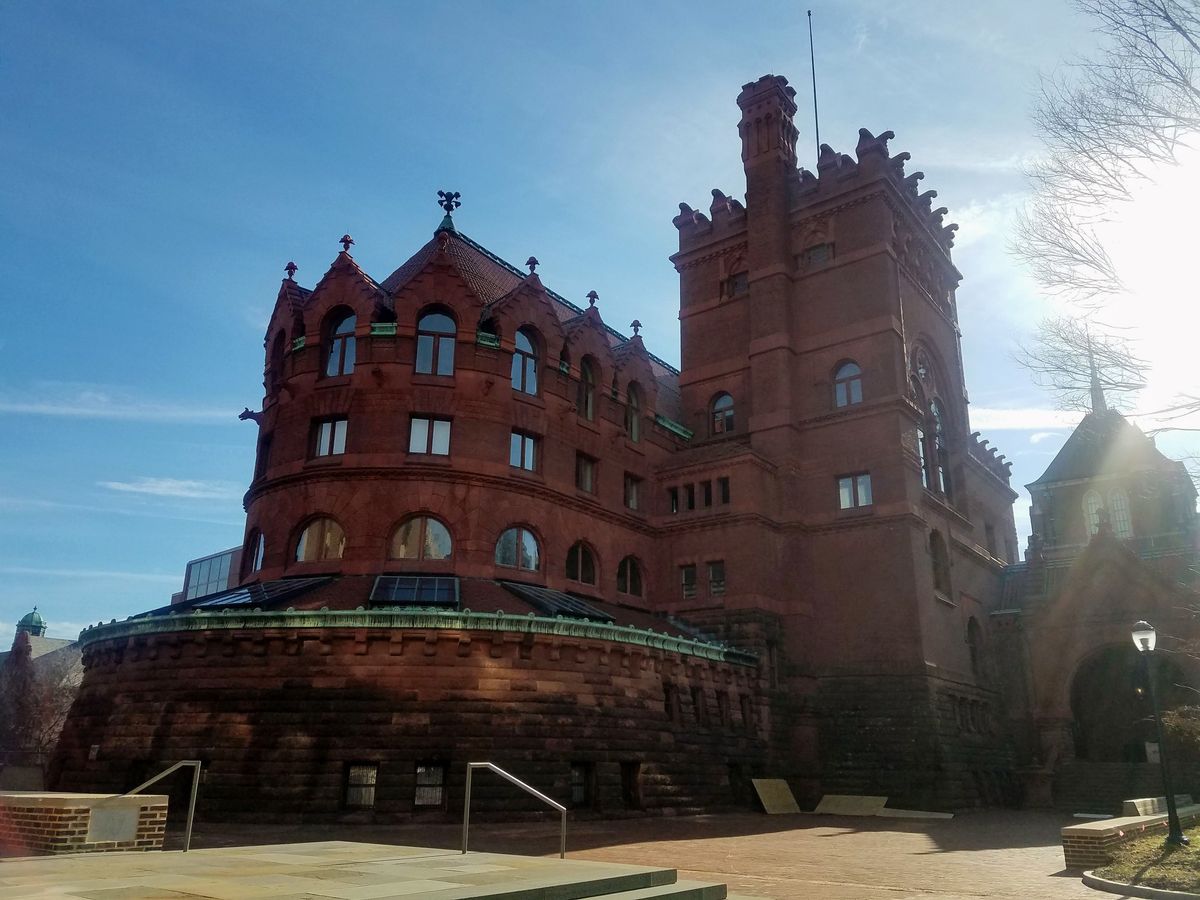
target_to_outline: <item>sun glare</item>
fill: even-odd
[[[1195,202],[1200,199],[1200,151],[1190,151],[1177,166],[1165,166],[1154,171],[1151,178],[1135,192],[1134,199],[1117,210],[1113,221],[1100,232],[1128,291],[1115,299],[1096,317],[1107,324],[1124,329],[1136,342],[1136,352],[1150,363],[1149,384],[1136,403],[1140,413],[1169,407],[1182,394],[1195,392],[1195,335],[1200,332],[1200,309],[1196,288],[1196,259]],[[1141,424],[1152,429],[1156,423],[1150,418]],[[1195,427],[1200,421],[1199,415],[1187,424]]]

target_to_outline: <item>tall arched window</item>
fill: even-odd
[[[723,392],[717,395],[714,399],[711,406],[711,419],[710,430],[712,435],[728,433],[734,431],[734,401],[731,395]]]
[[[594,554],[584,542],[578,541],[569,549],[566,560],[566,575],[567,579],[590,585],[596,585],[596,567]]]
[[[393,534],[389,545],[388,558],[403,560],[422,560],[437,561],[450,559],[452,552],[452,540],[448,529],[437,519],[425,516],[415,516],[402,522]]]
[[[512,358],[511,379],[514,390],[531,395],[538,394],[538,373],[537,340],[536,335],[530,328],[522,327],[516,332],[514,353]]]
[[[1100,511],[1103,505],[1101,495],[1093,490],[1089,490],[1084,496],[1083,502],[1086,533],[1089,537],[1096,534],[1099,529],[1101,516]]]
[[[1125,539],[1133,536],[1129,502],[1126,494],[1122,489],[1118,488],[1111,491],[1109,497],[1109,509],[1111,522],[1114,533],[1118,538]]]
[[[578,415],[590,421],[594,420],[595,414],[595,403],[596,373],[594,361],[589,357],[584,357],[580,363],[580,376],[577,401]]]
[[[506,530],[500,535],[495,548],[495,561],[496,565],[536,572],[540,570],[540,549],[536,538],[532,532],[522,527],[514,527]]]
[[[272,342],[268,363],[267,383],[269,391],[273,391],[283,382],[283,371],[286,349],[286,332],[281,329],[276,335]]]
[[[834,380],[834,391],[835,407],[840,407],[862,403],[862,384],[860,367],[855,362],[847,362],[838,368]]]
[[[625,429],[630,440],[635,443],[640,441],[641,409],[641,388],[636,382],[631,382],[628,387],[628,393],[625,411]]]
[[[349,374],[353,371],[355,362],[355,339],[356,317],[352,312],[334,320],[330,324],[325,372],[325,376],[336,376]]]
[[[302,532],[297,544],[295,557],[298,562],[339,559],[343,556],[345,541],[344,532],[340,525],[331,518],[323,517],[311,521]]]
[[[456,327],[454,320],[447,314],[439,312],[429,312],[420,317],[418,325],[415,371],[419,374],[432,374],[442,376],[454,375],[454,358]]]
[[[930,403],[930,415],[933,433],[933,444],[930,462],[934,476],[932,480],[935,490],[946,495],[947,499],[952,497],[952,489],[949,470],[949,456],[947,444],[946,425],[943,408],[939,400],[935,399]]]
[[[643,585],[641,569],[638,560],[632,556],[626,556],[619,564],[617,576],[617,592],[638,597],[643,596]]]
[[[935,530],[930,532],[929,541],[929,548],[934,585],[936,591],[948,597],[951,595],[950,570],[950,562],[946,543],[939,531]]]

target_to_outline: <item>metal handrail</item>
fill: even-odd
[[[462,847],[462,854],[467,854],[472,777],[473,770],[479,768],[489,769],[516,786],[558,811],[561,818],[560,841],[560,857],[565,859],[566,847],[567,807],[553,800],[490,762],[472,762],[467,764],[466,784],[464,804]]]
[[[185,852],[189,851],[196,801],[203,762],[199,760],[184,760],[174,764],[138,786],[118,796],[123,797],[134,795],[183,767],[190,766],[194,767],[194,771],[190,796],[183,850]]]

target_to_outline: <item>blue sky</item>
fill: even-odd
[[[241,497],[251,473],[256,428],[235,416],[261,400],[262,336],[286,261],[297,261],[299,282],[312,286],[334,258],[342,232],[354,235],[359,264],[382,279],[427,239],[440,219],[436,190],[460,190],[459,229],[514,263],[536,254],[545,283],[579,303],[594,288],[607,322],[621,329],[638,317],[649,348],[671,362],[678,361],[677,279],[668,259],[678,239],[670,221],[680,200],[705,208],[712,187],[742,194],[735,98],[742,84],[770,71],[788,76],[799,90],[802,162],[813,157],[804,7],[781,3],[757,3],[750,15],[727,3],[503,3],[115,2],[7,4],[0,7],[0,158],[6,184],[0,196],[0,260],[9,327],[0,333],[0,641],[7,648],[15,620],[37,603],[57,636],[73,637],[82,625],[162,605],[180,585],[185,561],[242,541]],[[852,153],[859,127],[897,132],[892,151],[906,150],[962,228],[954,258],[966,277],[958,296],[974,422],[1015,461],[1014,485],[1036,478],[1064,437],[1044,398],[1010,359],[1012,347],[1046,306],[1005,250],[1011,216],[1025,190],[1020,163],[1038,149],[1027,118],[1039,75],[1090,44],[1086,23],[1059,3],[1017,2],[985,10],[982,4],[864,1],[815,4],[822,141]],[[1026,503],[1018,502],[1017,523],[1027,529]]]

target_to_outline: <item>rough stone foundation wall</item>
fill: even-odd
[[[68,799],[61,805],[35,805],[17,798],[0,798],[0,855],[18,856],[113,851],[162,849],[168,809],[166,800],[139,805],[136,833],[132,841],[88,841],[92,810],[91,805],[76,805]]]
[[[734,803],[742,774],[761,762],[771,721],[755,668],[632,644],[529,633],[332,628],[315,629],[251,628],[164,633],[95,641],[86,647],[84,683],[65,727],[57,762],[59,789],[117,790],[178,759],[203,759],[206,773],[200,796],[202,813],[225,815],[279,812],[336,813],[344,807],[346,771],[351,763],[379,765],[374,808],[379,812],[413,813],[417,763],[429,761],[448,765],[448,811],[460,810],[467,761],[493,761],[554,798],[569,798],[573,762],[590,767],[590,806],[605,813],[711,808]],[[473,784],[472,810],[538,811],[537,802],[485,772]],[[636,772],[636,791],[631,798],[628,781]]]
[[[820,737],[823,793],[887,795],[894,806],[939,810],[1008,803],[1013,800],[1012,761],[988,694],[974,687],[925,676],[825,677],[819,680]]]

